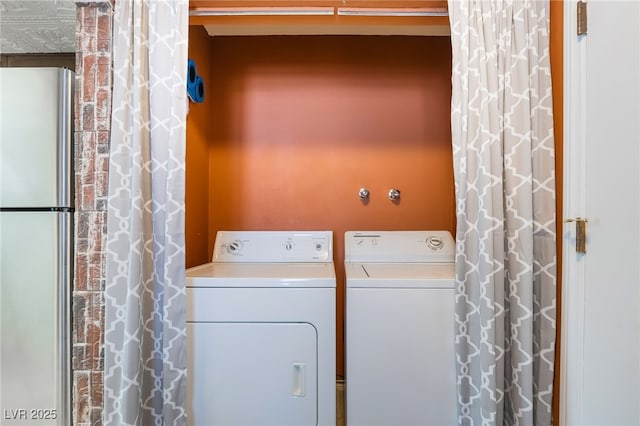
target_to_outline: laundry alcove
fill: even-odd
[[[205,83],[205,102],[191,105],[187,124],[186,234],[188,267],[209,261],[217,230],[333,230],[338,283],[337,296],[337,375],[344,375],[343,342],[344,281],[342,236],[347,229],[441,229],[454,232],[455,220],[450,124],[451,70],[451,50],[449,37],[381,36],[209,36],[201,26],[191,26],[189,53]],[[357,198],[360,187],[368,188],[371,195],[368,204]],[[392,187],[401,190],[400,202],[389,201],[388,192]]]
[[[451,87],[451,39],[438,30],[431,35],[209,35],[198,19],[192,18],[189,35],[189,57],[197,62],[198,74],[204,77],[206,94],[203,104],[191,104],[187,124],[186,213],[186,267],[208,262],[217,230],[266,230],[333,229],[337,279],[337,374],[344,376],[343,345],[344,280],[342,236],[345,230],[382,229],[441,229],[455,232],[455,208],[450,129]],[[551,39],[556,143],[557,199],[562,201],[562,42],[561,2],[552,2]],[[400,203],[393,203],[387,198],[389,188],[401,189]],[[359,188],[366,187],[372,196],[366,204],[358,198]]]

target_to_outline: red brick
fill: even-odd
[[[95,130],[95,124],[94,105],[89,103],[82,104],[81,111],[82,116],[81,119],[81,129],[87,131],[91,131]]]
[[[82,81],[83,81],[82,88],[82,100],[86,102],[93,102],[95,98],[95,94],[96,90],[95,88],[96,74],[96,59],[95,55],[88,55],[84,57],[84,61]]]
[[[99,57],[98,60],[96,79],[96,83],[99,88],[110,89],[111,81],[111,62],[110,58],[106,57]]]
[[[107,52],[111,52],[111,40],[105,39],[98,39],[96,45],[96,51],[102,53]]]
[[[96,116],[102,118],[109,117],[109,111],[111,96],[107,90],[102,89],[97,91],[95,95],[96,99]]]
[[[82,186],[81,193],[81,210],[92,210],[94,201],[94,189],[93,185]]]
[[[89,365],[88,358],[86,352],[87,344],[74,343],[72,350],[72,360],[71,362],[73,371],[84,370],[89,369]]]
[[[106,40],[110,42],[111,34],[111,16],[104,14],[99,14],[97,20],[98,21],[97,28],[97,36],[98,40]]]
[[[74,424],[84,422],[88,422],[90,410],[89,404],[90,380],[88,372],[80,371],[76,371],[74,374],[74,397],[73,395],[75,417],[74,420]]]
[[[87,305],[88,301],[83,295],[79,295],[76,293],[73,297],[73,344],[86,344],[86,325]]]
[[[109,144],[110,132],[106,131],[100,131],[98,132],[97,133],[97,143],[100,144]]]
[[[87,289],[87,285],[88,269],[87,258],[85,254],[78,250],[78,253],[76,255],[76,262],[74,282],[74,286],[75,290],[79,291]],[[80,249],[83,244],[77,244],[77,248]],[[86,246],[86,239],[82,239],[85,244]]]
[[[90,185],[94,184],[95,178],[95,172],[94,165],[93,161],[88,161],[86,160],[82,162],[80,168],[81,174],[80,185]]]
[[[80,10],[81,10],[82,32],[86,34],[89,33],[95,33],[96,29],[96,21],[97,9],[94,7],[81,7]]]

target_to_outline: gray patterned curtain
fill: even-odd
[[[188,0],[117,0],[114,13],[113,106],[110,148],[105,304],[104,407],[103,421],[105,425],[185,425],[186,362],[185,351],[186,329],[184,280],[184,169],[186,126],[186,85],[188,26]]]
[[[555,187],[553,123],[549,54],[549,1],[483,0],[449,0],[453,55],[452,96],[452,130],[457,208],[456,303],[456,359],[458,383],[458,423],[464,425],[551,425],[555,338],[556,251],[555,236]]]

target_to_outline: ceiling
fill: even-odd
[[[74,0],[0,0],[0,54],[49,53],[67,53],[75,51],[76,6]]]

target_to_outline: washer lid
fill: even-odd
[[[345,263],[346,284],[348,288],[446,288],[454,289],[455,284],[455,268],[453,263]]]
[[[212,262],[186,270],[186,287],[193,287],[276,287],[301,288],[336,287],[336,279],[334,266],[333,262],[303,263],[256,263]]]

